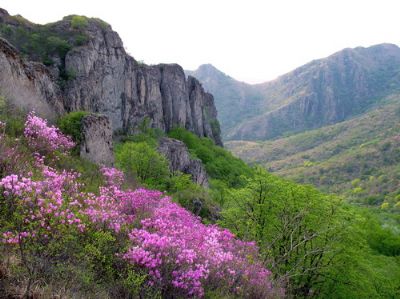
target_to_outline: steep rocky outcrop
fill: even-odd
[[[225,116],[236,115],[238,108],[244,112],[235,119],[235,126],[225,127],[226,119],[220,119],[225,131],[223,136],[227,139],[260,140],[269,139],[284,135],[321,127],[325,125],[337,123],[363,113],[375,105],[387,95],[400,91],[400,47],[390,44],[382,44],[365,48],[344,49],[326,58],[313,61],[301,67],[270,82],[254,85],[244,85],[227,76],[218,75],[217,70],[203,66],[193,73],[204,85],[206,89],[212,92],[219,90],[215,95],[216,104],[219,109],[223,109]],[[237,96],[231,94],[242,94],[245,104],[241,106]],[[219,78],[217,86],[212,84],[210,78]],[[250,92],[245,90],[252,90],[256,97],[252,96]],[[222,104],[225,108],[219,108]]]
[[[203,165],[201,161],[190,157],[188,149],[185,144],[181,141],[175,139],[169,138],[160,138],[159,144],[158,151],[166,157],[169,162],[169,167],[172,172],[180,172],[192,175],[192,180],[196,183],[207,188],[208,184],[208,177]]]
[[[62,21],[45,25],[36,25],[20,17],[11,17],[3,10],[0,10],[0,35],[10,41],[19,51],[30,59],[45,62],[47,67],[37,62],[36,66],[44,75],[38,81],[36,77],[30,79],[31,85],[41,87],[43,103],[50,103],[49,107],[58,112],[82,110],[106,115],[110,119],[113,130],[129,133],[135,132],[140,124],[147,119],[150,126],[167,132],[174,127],[183,127],[202,137],[209,137],[217,144],[222,145],[216,111],[212,94],[205,92],[198,81],[193,78],[186,79],[183,69],[177,64],[163,64],[150,66],[139,63],[125,52],[122,41],[117,33],[112,30],[111,26],[100,20],[74,16],[65,17]],[[26,63],[16,54],[17,65],[11,67],[9,72],[15,73],[13,81],[25,80],[21,70]],[[42,43],[36,43],[32,39],[32,35]],[[0,90],[7,88],[0,82]]]
[[[59,97],[58,88],[51,79],[48,71],[44,65],[36,62],[27,62],[21,58],[17,50],[5,40],[0,37],[0,94],[9,99],[12,104],[27,110],[33,110],[38,114],[52,120],[58,115],[65,111],[62,103]]]
[[[112,166],[114,162],[113,147],[113,134],[110,123],[108,117],[101,115],[90,114],[82,117],[82,140],[80,150],[80,156],[89,160],[90,161],[99,165]]]

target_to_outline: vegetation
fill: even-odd
[[[400,160],[399,141],[398,135],[400,131],[398,110],[399,104],[399,96],[393,96],[385,99],[385,104],[362,116],[331,126],[271,141],[259,142],[228,142],[227,145],[235,154],[251,163],[261,164],[270,170],[301,183],[311,183],[325,192],[330,192],[342,195],[354,202],[376,207],[381,205],[394,212],[398,211],[399,194],[398,181],[400,177],[400,168],[398,167]]]
[[[0,162],[3,170],[0,181],[1,273],[1,296],[24,296],[101,297],[105,298],[126,297],[154,298],[158,297],[171,298],[203,297],[205,293],[226,293],[229,297],[252,298],[262,298],[281,295],[281,289],[275,290],[269,278],[270,273],[259,259],[258,250],[254,243],[241,241],[228,231],[213,225],[203,225],[199,218],[179,206],[163,193],[139,188],[133,190],[124,188],[124,174],[115,168],[101,168],[103,182],[95,192],[87,192],[78,172],[60,167],[62,158],[69,160],[69,151],[74,145],[71,138],[61,133],[58,128],[48,125],[46,121],[30,113],[26,120],[23,134],[17,140],[5,134],[6,123],[0,122],[0,144],[6,160]],[[17,163],[9,163],[16,155],[21,155]],[[26,155],[18,152],[20,148],[25,148]],[[15,169],[7,168],[8,163]]]
[[[116,148],[116,154],[117,166],[125,172],[130,174],[137,178],[142,183],[148,186],[152,186],[159,189],[163,187],[162,183],[166,181],[169,176],[168,162],[165,158],[146,142],[127,142]]]
[[[87,27],[89,23],[88,18],[87,18],[83,16],[79,16],[75,15],[71,17],[71,27],[74,29],[83,29]]]
[[[214,145],[212,141],[206,138],[200,138],[185,129],[177,128],[168,133],[168,136],[183,141],[187,146],[193,156],[199,158],[204,163],[207,173],[211,178],[224,181],[229,187],[236,187],[242,184],[241,176],[250,176],[252,172],[250,167],[241,160],[235,157],[224,149]]]
[[[83,117],[87,115],[88,113],[84,111],[76,111],[67,114],[63,116],[58,120],[57,124],[61,131],[65,134],[71,136],[74,142],[78,145],[81,143],[82,139],[82,121]]]
[[[399,221],[387,210],[377,213],[349,205],[338,197],[323,194],[312,187],[299,185],[271,174],[259,168],[252,168],[208,140],[178,128],[168,134],[184,141],[193,156],[202,160],[210,174],[211,189],[205,189],[191,182],[189,175],[170,173],[166,159],[156,151],[161,132],[150,128],[144,121],[139,134],[125,137],[116,146],[116,163],[125,173],[113,168],[100,168],[69,153],[74,144],[71,139],[33,114],[12,120],[5,103],[0,119],[9,121],[1,124],[0,156],[0,215],[1,239],[0,280],[7,294],[22,295],[111,298],[120,297],[167,298],[173,294],[179,298],[195,296],[209,298],[265,298],[269,297],[360,298],[390,298],[400,296],[400,250]],[[70,132],[78,141],[80,120],[84,113],[79,112],[66,115],[59,122],[64,132]],[[147,190],[142,187],[156,188],[167,193]],[[22,119],[22,129],[12,129],[7,126],[18,128]]]
[[[87,43],[89,38],[85,30],[89,23],[90,19],[82,16],[69,16],[63,20],[69,22],[70,28],[63,27],[60,29],[59,23],[54,23],[43,25],[39,25],[31,23],[21,17],[14,16],[0,24],[0,37],[4,38],[20,51],[22,55],[32,60],[41,62],[48,66],[54,65],[59,71],[61,79],[59,83],[63,89],[67,82],[75,77],[73,70],[67,70],[65,67],[65,58],[68,52],[75,46],[81,46]],[[93,21],[102,25],[97,19]]]
[[[392,219],[392,228],[383,228],[389,221],[382,219],[382,215],[350,206],[337,197],[324,195],[311,187],[298,185],[272,175],[258,168],[242,167],[236,164],[236,159],[228,154],[225,158],[229,165],[236,165],[238,173],[234,184],[229,176],[218,176],[214,175],[224,171],[225,164],[213,163],[216,159],[208,159],[212,152],[224,151],[182,129],[176,129],[168,135],[183,140],[191,150],[193,154],[202,159],[206,166],[210,161],[219,170],[214,173],[210,191],[214,202],[218,203],[222,211],[218,223],[230,229],[241,238],[248,240],[256,240],[267,267],[273,270],[274,280],[286,286],[286,293],[297,297],[348,298],[386,298],[398,294],[400,283],[398,276],[400,272],[399,256],[396,252],[400,249],[399,222]]]

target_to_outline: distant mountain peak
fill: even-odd
[[[209,63],[207,64],[203,64],[199,66],[196,70],[192,71],[187,71],[187,73],[191,75],[196,74],[196,76],[201,77],[223,77],[227,77],[231,78],[229,76],[220,70],[218,69],[213,65]]]

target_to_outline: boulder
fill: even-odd
[[[82,118],[82,139],[80,151],[80,156],[87,159],[96,164],[101,165],[108,166],[112,166],[114,162],[113,147],[112,133],[112,129],[108,117],[104,115],[89,114]]]
[[[160,138],[159,144],[158,151],[166,157],[169,162],[170,172],[180,172],[191,175],[193,182],[200,185],[204,187],[208,187],[208,177],[203,164],[202,164],[201,160],[192,158],[189,153],[187,146],[181,141],[175,139],[169,138]]]

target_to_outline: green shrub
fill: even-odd
[[[74,141],[79,145],[82,140],[82,118],[87,115],[88,115],[88,112],[81,111],[77,111],[75,112],[71,112],[61,117],[57,122],[58,126],[63,133],[68,135],[72,137]]]
[[[54,52],[58,53],[61,57],[64,57],[69,50],[71,49],[71,45],[65,40],[57,36],[49,36],[46,41],[46,48],[47,46],[46,52],[54,53]]]
[[[227,183],[228,187],[237,187],[243,184],[242,176],[252,176],[252,169],[245,163],[241,160],[235,157],[228,151],[216,145],[208,138],[201,138],[190,132],[182,128],[177,128],[169,132],[169,137],[183,141],[189,149],[192,156],[199,158],[205,165],[207,173],[211,178],[221,180]]]
[[[10,104],[4,96],[0,96],[0,121],[5,122],[6,126],[5,133],[12,137],[18,137],[23,134],[25,119],[25,113],[16,107]]]
[[[71,18],[71,27],[74,29],[83,29],[87,27],[88,25],[88,20],[87,18],[83,16],[78,16],[76,15]]]
[[[77,46],[81,46],[87,43],[88,39],[89,39],[87,35],[83,34],[80,34],[75,37],[75,45]]]
[[[136,143],[132,142],[127,142],[116,146],[116,165],[127,173],[134,175],[140,183],[144,184],[149,187],[156,188],[165,188],[165,183],[169,176],[169,167],[166,158],[156,151],[157,150],[146,142],[140,142]]]

